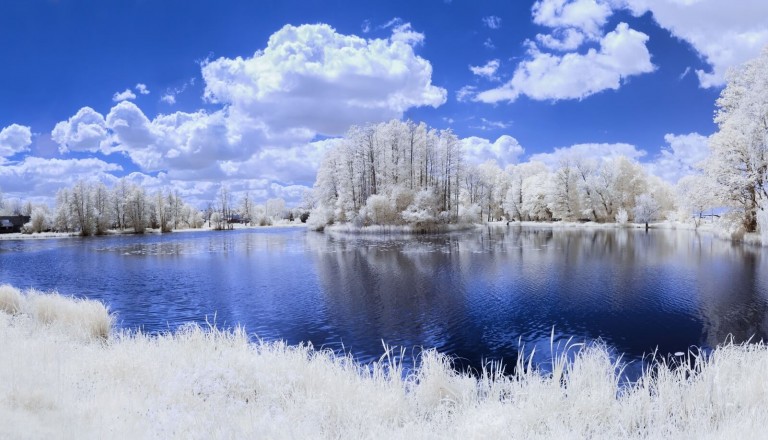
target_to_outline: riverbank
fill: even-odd
[[[383,225],[357,226],[346,224],[332,225],[324,227],[324,232],[337,233],[367,235],[391,234],[400,235],[412,235],[442,233],[456,232],[474,229],[483,225],[470,223],[452,224],[407,225]]]
[[[768,365],[768,347],[762,344],[718,347],[707,360],[689,359],[677,370],[661,363],[634,385],[622,385],[620,374],[604,347],[585,347],[570,361],[555,359],[553,375],[522,368],[512,377],[487,374],[479,378],[456,374],[446,357],[427,351],[420,368],[405,378],[397,364],[384,357],[379,365],[365,366],[328,352],[277,343],[252,344],[242,329],[231,332],[190,326],[173,334],[154,336],[107,331],[113,319],[102,304],[1,286],[0,299],[0,438],[185,438],[612,438],[757,438],[763,435],[762,415],[768,413],[768,384],[763,378]]]
[[[0,241],[7,240],[28,240],[47,239],[76,238],[81,237],[78,233],[52,232],[44,232],[40,233],[33,233],[29,234],[19,233],[10,233],[0,234]],[[306,228],[306,224],[294,222],[286,222],[266,226],[252,225],[234,224],[233,230],[261,230],[283,228]],[[186,232],[203,232],[214,231],[215,229],[206,226],[201,228],[186,228],[178,229],[164,233],[166,234]],[[116,235],[136,235],[133,231],[129,229],[123,230],[109,230],[105,236]],[[144,234],[163,234],[159,229],[154,229],[148,228]]]

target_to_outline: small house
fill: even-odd
[[[0,216],[0,233],[20,233],[24,224],[30,221],[30,216],[16,215],[14,216]]]

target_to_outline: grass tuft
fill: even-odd
[[[475,377],[455,371],[449,358],[432,350],[423,352],[419,369],[404,375],[401,361],[403,353],[386,346],[379,362],[363,366],[350,357],[304,345],[292,346],[279,342],[252,342],[241,327],[231,331],[188,325],[175,332],[157,336],[108,330],[113,322],[105,307],[98,303],[0,286],[0,433],[0,438],[170,438],[410,438],[631,438],[759,438],[763,436],[762,414],[768,414],[768,347],[764,343],[720,346],[707,355],[695,352],[656,362],[634,384],[620,383],[621,367],[604,345],[572,345],[558,351],[547,371],[538,369],[529,356],[519,356],[514,375],[503,375],[504,367],[493,363]]]

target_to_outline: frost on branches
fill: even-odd
[[[580,221],[613,222],[619,210],[625,210],[633,221],[638,197],[644,193],[658,209],[654,216],[661,219],[674,210],[674,192],[668,184],[649,174],[639,163],[622,156],[600,159],[586,159],[578,157],[564,158],[554,170],[539,161],[511,165],[504,170],[493,160],[480,164],[471,164],[465,156],[458,138],[450,130],[436,130],[410,121],[404,122],[394,120],[387,123],[351,128],[343,139],[327,153],[319,169],[314,189],[314,207],[309,220],[311,228],[322,229],[327,225],[345,223],[358,227],[374,225],[408,225],[421,226],[456,223],[474,223],[486,221]]]
[[[767,209],[768,193],[766,189],[766,178],[768,178],[768,130],[768,47],[759,57],[730,72],[728,76],[728,83],[717,102],[717,110],[715,120],[719,129],[710,139],[711,155],[706,164],[707,175],[716,183],[718,199],[721,204],[740,214],[742,226],[747,233],[756,231],[758,224],[758,211]]]

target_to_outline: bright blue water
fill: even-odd
[[[303,342],[352,353],[363,362],[379,358],[383,343],[407,348],[432,347],[457,356],[463,365],[479,366],[488,358],[513,363],[522,344],[528,353],[535,346],[543,361],[548,355],[553,326],[557,343],[572,337],[575,342],[601,340],[627,360],[637,359],[657,349],[662,354],[686,351],[691,346],[712,347],[732,335],[736,341],[765,338],[768,333],[768,260],[763,250],[741,246],[690,231],[588,230],[536,230],[509,226],[445,235],[407,237],[395,236],[373,237],[327,235],[293,228],[43,240],[0,241],[0,282],[102,300],[117,314],[119,326],[151,332],[171,330],[186,322],[214,322],[221,327],[243,325],[248,332],[266,340],[282,339],[292,344]]]

